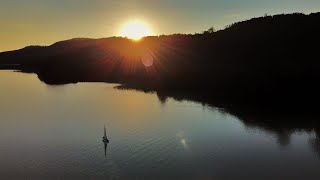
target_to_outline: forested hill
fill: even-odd
[[[34,46],[14,51],[0,53],[0,69],[15,69],[27,72],[35,72],[41,80],[49,84],[59,84],[89,81],[114,82],[123,84],[130,87],[161,92],[197,92],[200,99],[205,99],[209,100],[219,98],[242,102],[266,103],[275,99],[285,102],[311,100],[318,97],[319,88],[317,86],[320,76],[320,55],[319,51],[320,33],[320,13],[306,14],[291,14],[260,17],[233,24],[217,32],[211,29],[200,34],[187,35],[181,34],[146,37],[137,42],[124,38],[117,37],[98,39],[73,39],[56,43],[47,47],[40,47]]]

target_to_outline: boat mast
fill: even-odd
[[[106,139],[106,128],[104,124],[104,136]]]

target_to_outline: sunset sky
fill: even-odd
[[[270,14],[301,12],[307,13],[320,11],[320,0],[217,0],[0,0],[0,20],[1,24],[0,37],[0,52],[10,50],[21,48],[28,45],[49,45],[57,41],[78,37],[99,38],[119,35],[121,26],[128,21],[137,19],[146,23],[151,27],[154,35],[178,33],[191,33],[200,32],[207,29],[211,26],[220,29],[231,23],[250,18],[264,15],[265,13]]]

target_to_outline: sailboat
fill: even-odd
[[[104,124],[104,133],[103,140],[101,140],[105,143],[109,143],[109,141],[106,134],[106,128]]]

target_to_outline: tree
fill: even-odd
[[[216,32],[215,28],[214,27],[210,27],[208,30],[204,31],[203,30],[203,34],[211,34]]]
[[[212,33],[216,32],[216,31],[214,27],[210,27],[207,31],[209,32],[207,33]]]

